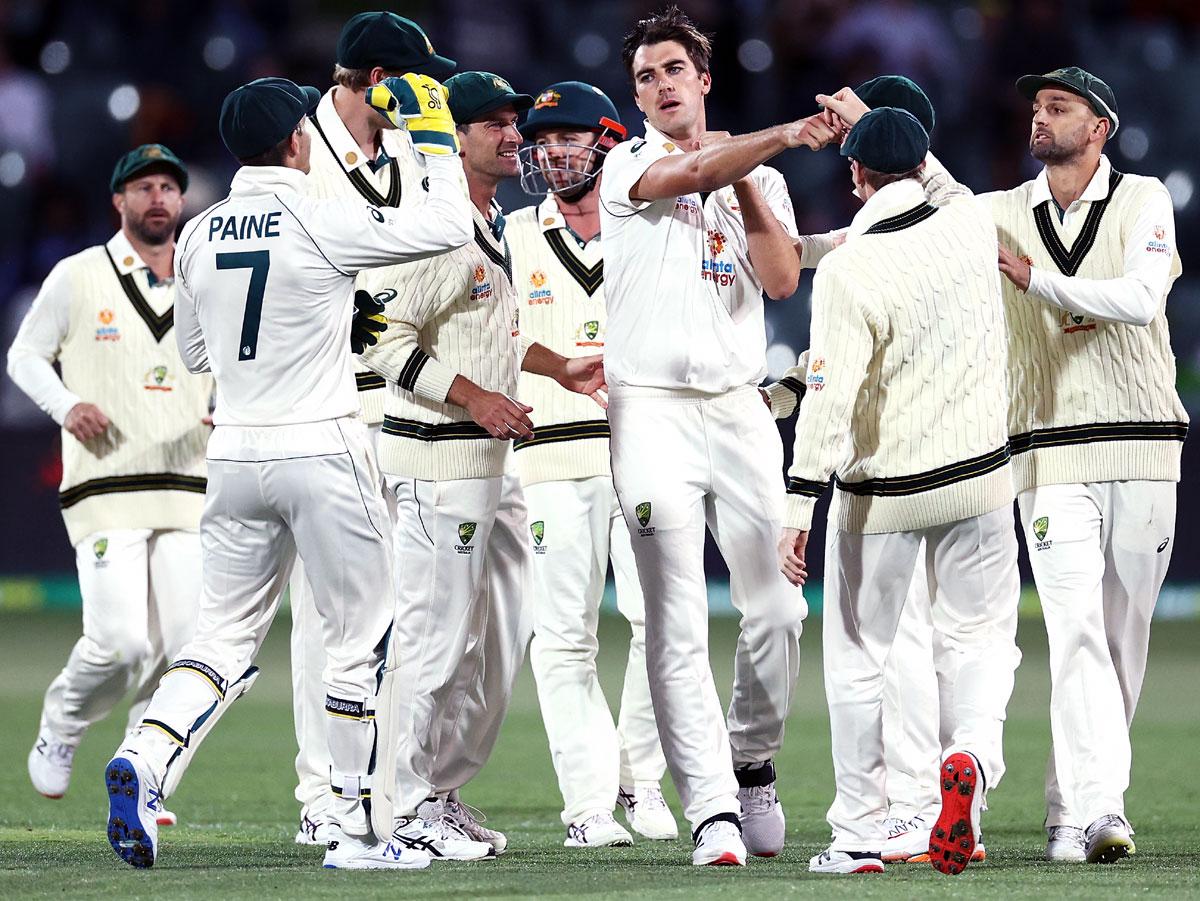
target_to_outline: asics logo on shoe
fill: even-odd
[[[394,860],[400,860],[403,853],[403,848],[398,846],[389,841],[386,845],[383,853],[385,857],[389,856]]]
[[[156,812],[162,810],[161,801],[162,797],[160,792],[154,789],[150,789],[147,804],[148,809]]]
[[[417,850],[422,851],[432,857],[442,857],[443,855],[434,842],[426,839],[407,836],[400,834],[393,834],[392,841],[398,843],[411,850]],[[388,846],[391,847],[390,841]]]

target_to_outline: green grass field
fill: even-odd
[[[160,862],[150,871],[133,871],[114,857],[104,836],[106,805],[101,773],[124,724],[123,710],[92,730],[78,752],[72,790],[59,802],[41,799],[28,784],[25,759],[35,733],[42,692],[63,662],[78,631],[78,617],[60,614],[0,614],[1,708],[0,753],[0,897],[210,898],[479,897],[551,895],[940,897],[944,896],[1087,897],[1200,895],[1200,789],[1195,775],[1200,728],[1200,622],[1171,622],[1156,625],[1146,686],[1134,731],[1135,765],[1127,812],[1137,827],[1137,857],[1109,867],[1042,863],[1042,774],[1048,748],[1048,679],[1044,636],[1037,622],[1023,622],[1020,639],[1025,656],[1010,709],[1006,739],[1009,775],[994,793],[984,825],[990,860],[957,877],[940,876],[927,865],[891,866],[883,876],[815,877],[806,872],[807,858],[827,844],[824,813],[832,795],[832,774],[819,653],[819,621],[811,621],[803,642],[801,692],[791,717],[786,748],[777,762],[790,835],[785,853],[774,860],[752,860],[745,870],[691,868],[688,842],[640,843],[632,848],[590,852],[566,851],[558,815],[560,802],[528,667],[523,675],[494,758],[463,796],[510,836],[510,851],[495,862],[436,865],[425,871],[396,873],[323,871],[320,850],[292,844],[298,810],[292,798],[294,741],[290,718],[286,619],[278,622],[258,661],[264,672],[253,693],[237,703],[210,738],[170,805],[183,824],[160,834]],[[617,697],[626,631],[619,619],[603,620],[602,674],[610,698]],[[718,619],[711,630],[718,685],[729,685],[735,623]]]

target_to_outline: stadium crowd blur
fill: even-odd
[[[437,3],[373,3],[333,0],[0,0],[0,337],[6,350],[41,281],[58,259],[110,238],[116,226],[107,185],[114,161],[127,149],[144,142],[165,142],[192,170],[186,218],[223,196],[236,165],[216,134],[219,104],[229,89],[258,76],[278,74],[325,89],[331,82],[334,48],[342,22],[363,9],[388,8],[421,22],[440,53],[458,60],[460,68],[495,71],[529,94],[556,80],[576,78],[594,83],[612,96],[634,135],[642,122],[619,58],[621,36],[638,17],[665,4],[656,0],[443,0]],[[1192,0],[877,0],[692,0],[679,4],[715,37],[709,127],[738,133],[814,112],[814,96],[885,73],[908,74],[927,90],[938,112],[931,147],[976,192],[1015,186],[1038,172],[1027,150],[1030,110],[1012,86],[1017,76],[1077,63],[1108,81],[1119,100],[1122,125],[1106,152],[1118,169],[1160,177],[1172,194],[1184,274],[1170,295],[1169,311],[1182,393],[1194,417],[1200,410],[1200,281],[1194,274],[1200,266],[1200,93],[1200,4]],[[55,501],[57,429],[10,381],[0,375],[0,436],[5,532],[27,523],[25,540],[0,542],[0,573],[71,568]],[[845,162],[834,152],[793,151],[772,162],[787,176],[802,233],[846,225],[856,209]],[[791,302],[768,306],[769,366],[777,376],[807,344],[809,273]],[[1200,581],[1200,553],[1187,553],[1188,529],[1182,529],[1171,576]],[[500,201],[510,209],[534,202],[514,183],[501,190]],[[1194,491],[1186,450],[1180,510]]]

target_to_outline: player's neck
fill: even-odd
[[[660,130],[663,135],[669,138],[685,151],[693,151],[699,148],[699,142],[707,130],[705,110],[703,108],[689,128],[675,132]]]
[[[472,203],[485,219],[490,220],[491,205],[498,187],[498,182],[488,179],[468,176],[467,180],[468,192]]]
[[[1046,165],[1048,185],[1055,202],[1064,210],[1080,198],[1099,168],[1099,154],[1086,156],[1080,155],[1070,160]]]
[[[380,115],[365,103],[365,92],[355,92],[343,87],[336,87],[332,97],[334,108],[342,122],[365,156],[373,161],[376,157],[381,146],[381,126],[377,124]]]
[[[122,229],[124,235],[140,258],[148,267],[158,281],[164,281],[173,277],[173,259],[175,244],[173,239],[162,244],[152,245],[141,241],[127,229]]]
[[[598,208],[598,198],[599,188],[597,184],[584,195],[573,202],[569,202],[560,197],[555,197],[558,208],[566,223],[577,236],[586,242],[595,237],[600,232],[600,224]]]

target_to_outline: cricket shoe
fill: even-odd
[[[738,798],[741,808],[742,835],[749,853],[755,856],[772,857],[778,854],[784,846],[786,822],[783,810],[775,791],[776,773],[772,761],[736,767],[734,773],[739,785]]]
[[[1118,814],[1109,814],[1101,817],[1088,826],[1085,832],[1085,843],[1086,859],[1088,863],[1112,863],[1135,853],[1136,849],[1131,836],[1133,831],[1128,821]]]
[[[885,820],[884,825],[887,832],[887,837],[883,847],[881,858],[884,863],[927,862],[931,830],[922,816],[918,815],[908,819],[892,817]]]
[[[496,858],[495,849],[488,843],[474,840],[455,824],[445,813],[445,802],[439,799],[429,799],[418,806],[417,815],[398,819],[391,837],[391,843],[423,852],[435,861],[472,861]]]
[[[329,869],[423,869],[430,865],[431,859],[428,854],[393,841],[383,842],[376,841],[373,835],[364,840],[345,835],[340,829],[330,826],[329,831],[332,837],[328,843],[322,866]]]
[[[830,848],[809,859],[809,872],[844,875],[866,873],[883,873],[885,869],[884,864],[879,852],[861,851],[843,851]]]
[[[462,802],[456,789],[446,797],[444,813],[451,823],[473,840],[491,845],[497,855],[503,854],[507,847],[508,841],[505,835],[498,831],[485,827],[486,817],[481,811]]]
[[[63,797],[69,785],[76,746],[59,739],[43,724],[28,757],[28,770],[30,779],[36,791],[47,798],[58,799]]]
[[[320,845],[324,846],[334,839],[336,827],[329,821],[325,813],[305,805],[302,809],[298,831],[294,840],[296,844],[314,846]]]
[[[1074,826],[1060,825],[1047,828],[1047,845],[1043,856],[1045,860],[1056,862],[1083,862],[1087,860],[1086,840],[1084,830]]]
[[[646,784],[633,786],[619,786],[618,804],[624,810],[627,821],[632,829],[646,838],[653,840],[673,840],[678,838],[678,826],[658,784]]]
[[[632,846],[633,840],[629,832],[616,821],[610,812],[600,812],[568,826],[564,847],[571,848],[624,847]]]
[[[943,761],[940,771],[940,783],[942,804],[939,816],[932,829],[928,849],[930,863],[937,871],[950,875],[961,873],[972,860],[979,834],[979,826],[985,783],[977,758],[973,754],[964,751],[950,754]]]
[[[162,805],[160,799],[160,809],[156,817],[156,824],[160,827],[172,827],[177,825],[178,821],[177,815]]]
[[[134,752],[120,752],[105,767],[105,780],[109,801],[107,835],[113,850],[120,858],[135,868],[151,868],[156,860],[158,827],[157,819],[162,807],[157,782],[142,759]]]
[[[746,866],[747,851],[739,826],[732,814],[725,814],[707,821],[697,829],[694,839],[695,845],[692,857],[693,866]]]

